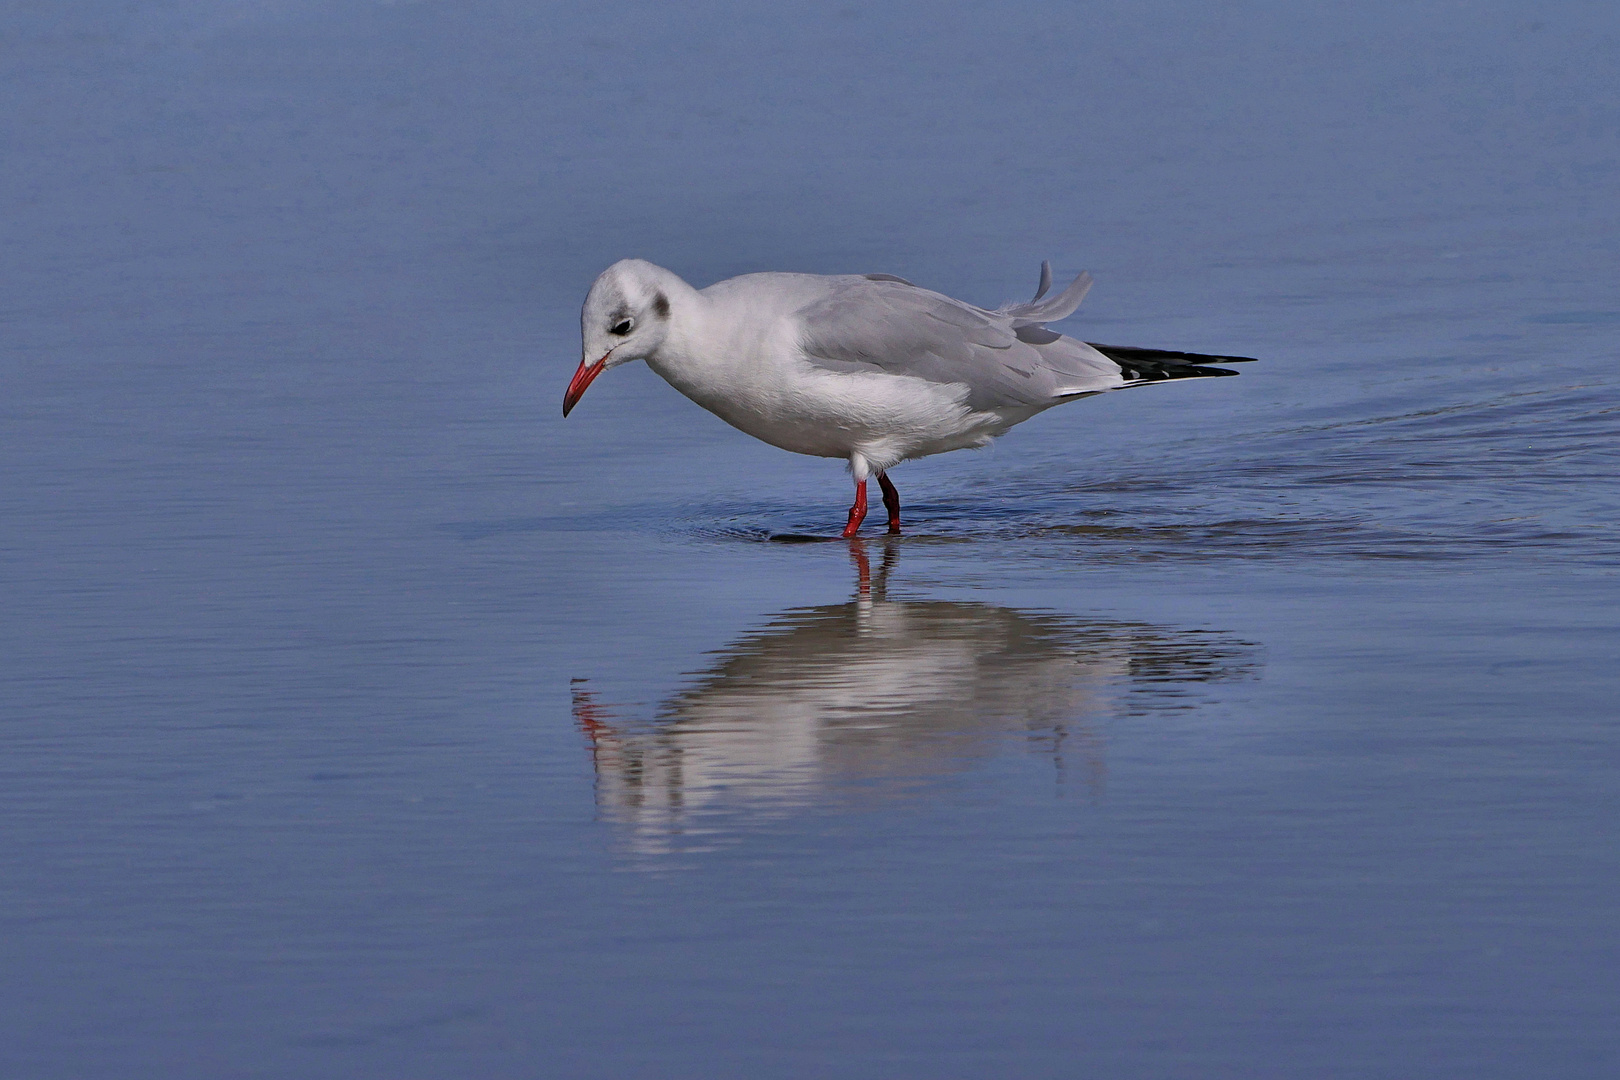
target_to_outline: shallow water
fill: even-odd
[[[5,42],[7,242],[0,336],[0,538],[7,617],[0,621],[0,1077],[636,1076],[1609,1077],[1620,1052],[1616,551],[1620,551],[1616,14],[1597,3],[1300,12],[1290,5],[858,8],[803,15],[606,5],[578,15],[515,3],[229,3],[198,0],[17,17]],[[702,283],[752,269],[888,271],[987,305],[1029,292],[1041,257],[1100,279],[1069,331],[1096,340],[1256,355],[1241,377],[1111,395],[1052,410],[983,451],[900,467],[907,535],[836,542],[849,484],[833,463],[790,457],[727,429],[637,365],[600,380],[565,424],[559,398],[577,359],[577,304],[603,264],[639,253]]]

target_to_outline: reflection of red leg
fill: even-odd
[[[869,597],[871,589],[871,582],[870,565],[863,542],[852,537],[849,546],[851,556],[856,564],[858,579],[857,585],[859,597]]]
[[[900,517],[900,501],[897,489],[884,472],[878,472],[877,477],[882,492],[883,502],[888,514],[888,533],[894,535],[901,534]]]
[[[842,533],[842,537],[847,539],[855,536],[867,512],[866,480],[856,481],[856,492],[855,501],[849,512],[848,522]]]

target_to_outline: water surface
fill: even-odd
[[[1324,7],[872,5],[791,15],[753,7],[181,1],[17,15],[4,42],[6,245],[0,338],[0,635],[0,1077],[164,1077],[1609,1077],[1620,1054],[1616,818],[1620,398],[1615,371],[1618,22],[1610,4]],[[752,269],[889,272],[985,305],[1027,294],[1041,258],[1100,282],[1066,331],[1098,340],[1259,356],[1238,378],[1120,393],[1051,410],[998,443],[897,468],[908,534],[837,543],[849,482],[833,465],[754,444],[634,365],[599,381],[565,424],[559,398],[577,359],[577,305],[599,269],[628,254],[659,260],[699,284]]]

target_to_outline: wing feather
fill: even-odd
[[[1078,280],[1057,297],[1019,306],[1019,313],[987,311],[931,291],[891,280],[850,277],[836,279],[827,293],[799,310],[801,345],[809,361],[828,370],[880,372],[966,387],[965,403],[975,411],[1045,407],[1079,393],[1101,392],[1124,384],[1120,366],[1082,342],[1044,331],[1031,334],[1020,329],[1038,325],[1036,315],[1052,310],[1072,311],[1090,282]]]

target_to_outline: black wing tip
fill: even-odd
[[[1257,362],[1258,358],[1223,354],[1208,354],[1171,350],[1106,345],[1092,342],[1087,343],[1111,359],[1154,362],[1176,362],[1196,364],[1209,362],[1234,363]]]
[[[1116,346],[1087,343],[1117,364],[1131,382],[1149,382],[1188,378],[1234,376],[1241,373],[1226,368],[1208,365],[1216,364],[1254,362],[1256,358],[1236,356]]]

